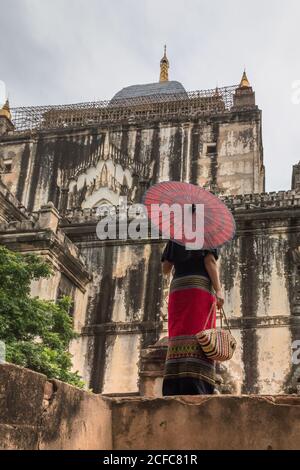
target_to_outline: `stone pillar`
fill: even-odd
[[[5,134],[10,131],[14,130],[14,127],[10,120],[2,116],[0,116],[0,136]]]
[[[235,107],[236,108],[241,108],[245,107],[247,108],[252,107],[256,107],[255,102],[255,95],[247,77],[246,72],[245,70],[244,70],[241,81],[238,88],[236,90],[233,99],[233,111]]]
[[[69,188],[61,188],[60,194],[59,209],[61,213],[63,213],[67,210],[68,206],[68,198]]]
[[[11,120],[11,114],[8,99],[6,102],[0,110],[0,136],[5,134],[10,131],[14,130],[14,126]]]
[[[144,195],[149,186],[149,180],[142,178],[141,177],[139,181],[138,196],[138,202],[141,203]]]
[[[292,178],[292,182],[291,189],[297,191],[297,192],[300,191],[300,162],[299,160],[298,164],[293,165]]]
[[[60,218],[59,214],[57,210],[52,202],[47,202],[49,203],[43,206],[42,206],[39,212],[37,224],[38,229],[51,229],[55,234],[57,231],[58,225]]]
[[[141,350],[139,379],[139,389],[140,395],[153,398],[162,396],[162,384],[164,368],[168,345],[168,337],[164,337],[152,345],[145,349]]]
[[[300,316],[300,245],[291,252],[293,263],[294,261],[296,274],[295,277],[295,285],[293,291],[292,310],[292,314],[298,316]]]
[[[237,88],[233,98],[233,110],[236,108],[241,108],[246,107],[248,108],[253,106],[254,107],[256,106],[255,101],[255,93],[252,88],[253,87],[240,87],[238,88]]]

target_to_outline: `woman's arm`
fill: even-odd
[[[205,266],[206,269],[212,282],[213,287],[216,292],[217,302],[217,307],[220,308],[223,306],[224,302],[224,297],[221,288],[218,269],[217,262],[213,254],[212,253],[208,253],[204,258],[204,262]]]
[[[164,275],[166,275],[170,273],[172,269],[173,265],[174,264],[166,260],[162,262],[162,270]]]

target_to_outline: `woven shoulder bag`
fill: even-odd
[[[203,351],[208,358],[218,361],[222,362],[231,359],[236,348],[236,339],[232,336],[227,318],[224,311],[222,306],[220,310],[221,314],[221,328],[215,328],[205,329],[208,323],[213,314],[216,304],[215,301],[212,305],[203,330],[197,333],[196,337]],[[224,317],[226,323],[227,329],[222,328],[222,317]]]

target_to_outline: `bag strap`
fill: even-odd
[[[229,332],[231,335],[231,331],[230,328],[229,323],[224,310],[222,306],[220,310],[221,314],[221,320],[223,315],[224,318]]]
[[[230,334],[231,334],[231,332],[230,328],[229,323],[224,310],[222,306],[220,309],[221,317],[221,329],[222,327],[222,318],[224,317],[226,325]],[[213,311],[214,307],[216,307],[216,302],[214,301],[211,306],[210,310],[205,323],[203,330],[205,330],[209,320],[211,318]],[[211,326],[212,328],[212,325]]]
[[[216,302],[214,301],[211,305],[211,307],[205,323],[203,330],[205,330],[209,320],[212,315],[214,307],[216,306]]]

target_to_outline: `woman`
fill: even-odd
[[[224,301],[220,283],[217,265],[218,250],[188,250],[183,246],[172,241],[168,241],[161,258],[163,270],[163,274],[168,275],[174,266],[174,275],[170,287],[168,307],[168,319],[169,341],[163,381],[163,395],[179,395],[210,394],[214,393],[215,375],[215,366],[214,361],[206,357],[197,341],[195,334],[206,328],[216,327],[216,305],[219,309],[223,305]]]

